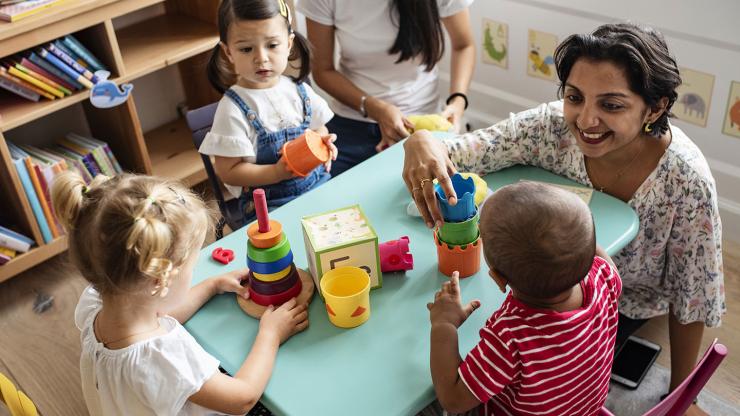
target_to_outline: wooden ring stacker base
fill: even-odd
[[[315,286],[311,275],[303,270],[298,268],[297,270],[302,284],[302,291],[296,299],[298,304],[309,304],[315,290]],[[238,303],[242,310],[248,315],[258,319],[261,318],[267,307],[258,304],[248,299],[245,299],[238,295],[236,295]]]
[[[256,221],[247,228],[247,235],[251,243],[257,248],[268,249],[278,244],[282,238],[282,226],[280,222],[273,220],[269,220],[270,230],[264,233],[259,232],[259,225]]]

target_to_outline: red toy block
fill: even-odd
[[[233,251],[229,249],[224,249],[220,247],[214,249],[212,253],[212,258],[217,261],[223,264],[227,264],[234,260],[234,255]]]

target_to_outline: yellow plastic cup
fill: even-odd
[[[349,266],[344,266],[329,271],[322,276],[320,286],[326,305],[328,316],[331,323],[338,327],[345,328],[351,328],[359,326],[368,320],[370,316],[370,304],[369,300],[370,276],[361,268]]]

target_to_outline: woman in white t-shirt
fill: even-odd
[[[406,127],[414,126],[406,119],[405,115],[439,113],[439,104],[437,64],[443,55],[445,47],[443,26],[449,36],[451,47],[450,89],[442,115],[453,123],[457,131],[463,113],[468,104],[466,95],[475,65],[475,49],[473,36],[470,28],[468,7],[472,0],[384,0],[378,1],[356,0],[297,0],[296,9],[306,16],[308,38],[314,49],[312,72],[316,84],[333,97],[331,105],[336,115],[326,126],[341,139],[336,143],[340,151],[334,166],[331,174],[335,176],[409,135]],[[334,51],[339,48],[338,67],[334,63]]]
[[[328,104],[305,83],[309,70],[309,53],[307,41],[292,29],[290,12],[284,0],[223,0],[219,8],[218,19],[220,42],[214,48],[208,66],[208,77],[213,86],[225,94],[217,108],[212,127],[199,148],[200,153],[213,156],[215,171],[231,193],[239,199],[240,209],[243,214],[242,223],[247,223],[256,216],[251,191],[257,187],[263,188],[270,208],[280,206],[329,180],[332,159],[336,159],[335,135],[330,135],[325,125],[333,116]],[[301,176],[289,169],[281,153],[284,144],[299,137],[307,128],[320,133],[331,152],[331,158],[324,164]],[[295,79],[282,75],[291,59],[300,58],[299,74]]]

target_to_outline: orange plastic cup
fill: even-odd
[[[299,137],[284,144],[282,148],[282,157],[291,172],[298,176],[305,177],[314,169],[321,164],[327,162],[330,157],[330,152],[329,148],[324,142],[319,134],[307,128],[304,133]]]
[[[458,271],[461,279],[472,275],[478,272],[480,268],[482,242],[480,238],[469,244],[461,245],[450,245],[440,240],[435,230],[434,237],[438,255],[438,268],[440,272],[450,277],[454,271]]]

